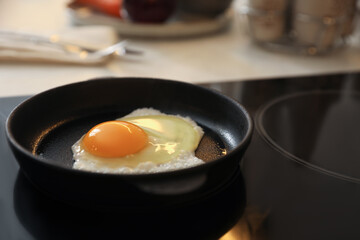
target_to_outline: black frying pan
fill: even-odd
[[[252,130],[252,121],[246,110],[237,102],[217,92],[198,86],[181,82],[143,78],[105,78],[71,84],[52,89],[34,96],[17,106],[10,115],[7,121],[7,135],[9,143],[24,174],[42,191],[58,199],[81,206],[116,207],[131,209],[162,207],[195,200],[213,194],[231,178],[239,166],[240,161],[250,141]],[[107,174],[88,172],[71,169],[73,163],[71,145],[97,123],[118,118],[138,108],[151,107],[166,113],[188,116],[205,129],[205,135],[196,153],[199,157],[204,159],[206,163],[196,167],[168,172],[147,174]],[[228,153],[223,157],[218,153],[223,147]]]

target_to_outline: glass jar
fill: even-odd
[[[273,49],[285,49],[312,55],[321,54],[325,53],[346,43],[346,39],[352,34],[354,30],[357,7],[357,0],[248,0],[246,8],[246,12],[249,24],[250,33],[253,40],[260,45]]]

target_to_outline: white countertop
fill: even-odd
[[[67,64],[55,64],[12,62],[0,61],[0,96],[10,96],[30,94],[34,94],[56,86],[97,77],[108,76],[114,76],[123,77],[132,76],[164,78],[195,83],[235,80],[246,80],[287,76],[309,75],[326,73],[354,71],[360,71],[360,37],[356,38],[345,48],[336,51],[326,56],[311,57],[293,54],[271,52],[254,45],[248,35],[246,21],[237,13],[229,30],[223,33],[204,37],[181,39],[130,39],[131,45],[145,51],[145,56],[127,59],[115,59],[103,65],[95,66],[86,66]],[[0,29],[15,30],[23,30],[36,33],[43,32],[51,33],[64,32],[73,28],[65,11],[66,0],[13,0],[0,2]]]

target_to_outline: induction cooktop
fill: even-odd
[[[21,172],[7,144],[4,131],[6,118],[14,107],[30,96],[23,96],[0,98],[0,239],[209,239],[220,239],[225,240],[242,239],[360,239],[360,137],[360,73],[341,73],[337,74],[244,81],[233,81],[201,85],[214,89],[234,98],[246,107],[254,119],[255,126],[253,138],[237,172],[225,186],[210,197],[165,210],[145,212],[98,211],[70,206],[45,196],[34,187]]]

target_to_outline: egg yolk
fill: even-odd
[[[100,157],[111,158],[118,157],[122,157],[128,155],[133,154],[139,151],[145,147],[148,142],[148,138],[146,133],[139,127],[131,123],[123,121],[109,121],[97,125],[92,128],[84,137],[82,141],[83,146],[85,150],[94,155]]]

